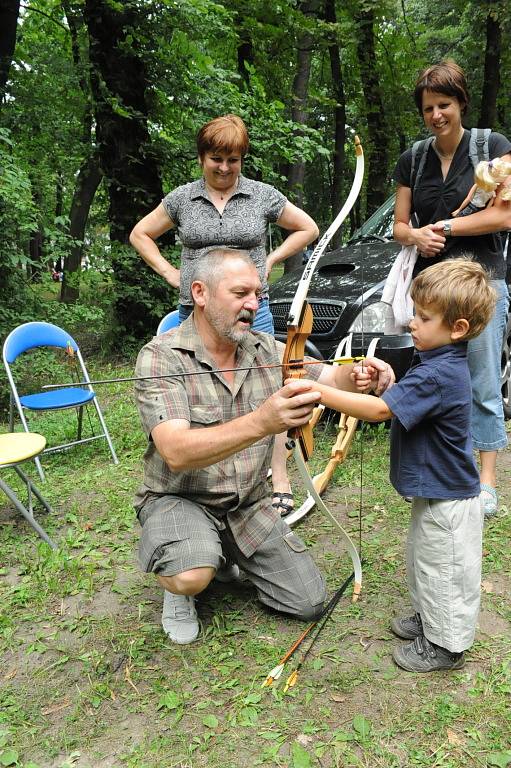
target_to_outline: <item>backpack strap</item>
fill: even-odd
[[[412,151],[410,177],[410,187],[412,191],[412,210],[414,194],[418,186],[423,173],[428,151],[435,137],[431,136],[426,139],[415,142],[412,147]],[[417,215],[414,210],[411,216],[413,227],[419,227],[419,223]]]
[[[488,162],[489,158],[489,137],[492,129],[472,128],[470,133],[469,146],[469,154],[474,170],[478,163],[483,160]]]
[[[418,186],[423,173],[427,157],[427,153],[435,137],[431,136],[424,140],[415,142],[412,147],[412,159],[410,175],[410,187],[412,190],[412,199],[414,193]]]

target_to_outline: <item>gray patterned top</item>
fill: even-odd
[[[215,245],[248,250],[256,266],[262,283],[262,295],[267,296],[268,286],[265,279],[266,257],[265,242],[268,223],[277,221],[288,199],[271,185],[248,179],[240,175],[238,187],[220,214],[209,198],[203,178],[176,188],[161,201],[165,210],[174,224],[183,246],[181,258],[180,304],[193,305],[190,289],[192,262],[204,255]]]

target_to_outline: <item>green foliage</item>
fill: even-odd
[[[511,70],[510,25],[505,0],[405,0],[351,0],[336,4],[336,24],[324,21],[321,4],[284,0],[269,5],[265,0],[149,0],[143,3],[108,2],[109,9],[130,19],[120,50],[139,54],[146,76],[149,132],[165,192],[198,176],[195,148],[195,133],[204,122],[223,112],[237,112],[247,121],[252,145],[245,164],[245,173],[271,183],[287,194],[288,164],[305,160],[304,206],[325,230],[332,218],[330,197],[334,140],[333,112],[338,94],[331,76],[328,45],[339,44],[348,126],[362,136],[369,171],[371,163],[367,118],[374,106],[365,102],[357,42],[357,24],[362,13],[373,14],[376,49],[372,69],[378,83],[388,131],[389,166],[381,171],[389,185],[396,156],[424,131],[411,97],[416,73],[431,62],[451,55],[467,70],[472,97],[471,124],[476,124],[480,105],[488,12],[501,23],[502,40],[498,122],[493,128],[511,132],[511,92],[505,86]],[[50,262],[68,255],[75,242],[69,235],[69,217],[79,168],[97,144],[89,79],[93,73],[88,56],[89,42],[83,16],[84,3],[46,0],[39,7],[27,3],[20,21],[14,63],[11,68],[8,95],[0,114],[0,271],[0,336],[19,321],[46,314],[26,291],[31,282],[41,280]],[[176,296],[135,257],[110,242],[108,185],[100,185],[91,209],[83,245],[85,261],[92,264],[95,277],[83,271],[74,278],[86,305],[96,294],[105,323],[118,311],[138,312],[136,327],[118,325],[112,335],[116,342],[125,335],[128,343],[147,336],[155,320],[175,305]],[[293,83],[297,70],[297,49],[305,31],[311,35],[312,54],[305,125],[298,130],[291,120]],[[29,239],[36,233],[42,238],[42,262],[32,265],[29,259]],[[116,92],[109,102],[119,116],[134,117],[134,109]],[[351,184],[353,166],[352,145],[346,145],[344,188]],[[366,190],[362,192],[359,215],[364,217]],[[58,309],[59,321],[67,321],[64,310]],[[73,23],[63,14],[70,11]]]
[[[114,272],[114,281],[112,287],[112,295],[116,305],[118,322],[113,328],[111,344],[115,347],[120,336],[125,344],[136,346],[140,344],[140,339],[147,339],[154,335],[160,319],[177,305],[177,292],[146,266],[132,248],[113,242],[111,255]],[[121,324],[119,318],[129,318],[130,324],[129,329]],[[168,259],[172,261],[172,254]]]
[[[0,241],[0,266],[3,277],[20,266],[27,266],[27,245],[29,236],[36,224],[36,211],[33,203],[31,184],[27,173],[13,153],[13,142],[10,132],[0,127],[0,230],[2,234]],[[5,289],[6,285],[2,279],[2,284]]]
[[[31,185],[27,174],[13,153],[13,144],[10,132],[0,127],[0,230],[2,234],[0,238],[0,342],[4,339],[6,334],[17,324],[30,317],[33,304],[26,283],[26,268],[30,261],[28,257],[28,239],[35,225],[36,216],[31,194]]]

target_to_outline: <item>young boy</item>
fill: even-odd
[[[473,644],[480,600],[483,516],[479,499],[479,475],[474,459],[470,431],[471,409],[471,387],[466,355],[467,341],[480,333],[490,319],[495,305],[496,295],[483,268],[475,262],[459,259],[442,261],[422,271],[413,282],[411,295],[415,305],[415,316],[409,323],[416,351],[411,368],[401,380],[379,398],[369,395],[341,392],[311,381],[311,389],[320,391],[326,406],[368,421],[383,421],[392,417],[391,435],[390,480],[399,494],[412,498],[411,522],[407,544],[407,572],[410,595],[415,614],[410,617],[395,617],[391,623],[392,632],[409,642],[394,649],[393,658],[401,668],[413,672],[458,669],[464,665],[464,651]]]

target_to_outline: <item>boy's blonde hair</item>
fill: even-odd
[[[430,308],[442,314],[445,325],[452,328],[457,319],[465,318],[469,324],[469,330],[462,340],[468,340],[479,335],[491,318],[496,304],[496,292],[489,282],[489,275],[481,265],[469,259],[449,259],[430,266],[421,272],[413,281],[410,294],[413,301],[424,308]]]

